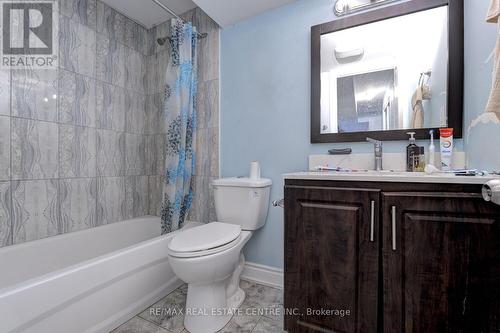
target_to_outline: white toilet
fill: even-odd
[[[192,333],[213,333],[223,328],[231,318],[235,308],[239,307],[245,298],[245,294],[239,286],[240,277],[244,264],[243,247],[252,235],[252,231],[259,229],[264,225],[267,216],[271,184],[271,180],[260,178],[256,179],[246,178],[227,178],[212,181],[214,193],[217,222],[213,222],[200,226],[181,231],[173,238],[169,245],[169,260],[173,270],[180,279],[188,283],[188,290],[184,326]]]

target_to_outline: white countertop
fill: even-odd
[[[432,174],[428,174],[417,172],[413,173],[409,172],[399,172],[383,171],[379,172],[375,171],[349,172],[323,171],[313,171],[309,172],[300,172],[284,174],[283,179],[312,180],[350,181],[369,182],[390,182],[413,183],[439,183],[462,184],[484,184],[490,180],[496,179],[500,180],[500,176],[456,176],[453,174],[440,173]]]

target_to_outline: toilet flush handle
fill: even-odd
[[[275,207],[279,207],[284,208],[284,199],[280,199],[278,200],[274,200],[272,203],[273,206]]]

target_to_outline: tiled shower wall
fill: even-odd
[[[168,60],[168,49],[157,46],[155,40],[158,34],[166,35],[168,30],[160,31],[160,26],[149,31],[100,2],[93,0],[60,0],[60,70],[32,71],[16,70],[0,72],[0,247],[93,227],[151,213],[157,216],[159,208],[165,132],[160,125],[162,106],[160,75]],[[214,30],[199,52],[213,52],[199,58],[208,63],[200,66],[200,113],[218,116],[218,105],[205,106],[208,94],[203,91],[206,78],[213,78],[207,68],[215,67],[218,79],[218,27],[212,21],[208,26]],[[209,162],[218,159],[218,150],[210,149],[200,155],[200,169],[196,176],[197,192],[194,216],[208,215],[210,205],[199,203],[209,198],[204,179],[214,177],[201,169],[218,169]],[[198,151],[210,146],[200,134]],[[194,10],[195,17],[205,17],[199,23],[211,21],[199,10]],[[200,124],[200,131],[216,127]],[[216,91],[210,94],[218,96],[218,83]],[[210,51],[216,42],[216,51]],[[213,56],[216,60],[207,60]]]

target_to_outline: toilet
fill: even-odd
[[[272,184],[271,180],[262,178],[225,178],[212,181],[217,221],[180,231],[169,244],[168,253],[170,264],[177,277],[188,284],[188,288],[184,326],[192,333],[213,333],[221,329],[229,322],[235,309],[241,305],[245,297],[245,293],[239,286],[240,276],[243,270],[245,262],[242,250],[252,235],[253,231],[262,227],[266,220],[269,203],[270,189]]]

